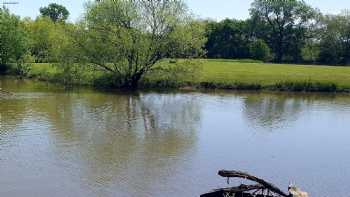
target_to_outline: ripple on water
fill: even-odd
[[[14,97],[0,100],[0,161],[1,187],[0,196],[32,196],[36,195],[46,196],[54,194],[58,196],[136,196],[142,194],[146,196],[196,196],[225,183],[215,173],[221,168],[244,170],[265,177],[283,188],[287,186],[289,181],[295,181],[314,196],[333,195],[341,196],[345,193],[350,193],[350,189],[338,182],[350,182],[349,158],[345,156],[350,150],[348,129],[350,125],[350,97],[310,94],[304,95],[227,92],[201,93],[124,93],[108,94],[89,92],[68,92],[22,91],[18,88]]]

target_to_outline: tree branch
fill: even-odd
[[[222,170],[218,172],[218,175],[228,178],[241,178],[256,182],[260,184],[266,188],[282,196],[286,197],[290,196],[284,192],[283,191],[272,184],[260,178],[250,175],[250,174],[238,171],[232,171]]]

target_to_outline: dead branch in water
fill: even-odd
[[[302,197],[297,195],[289,195],[284,192],[273,184],[266,181],[262,179],[244,172],[238,171],[232,171],[222,170],[218,172],[218,176],[224,177],[228,179],[228,185],[230,178],[239,178],[248,180],[258,183],[254,185],[245,185],[243,184],[237,187],[222,188],[214,190],[208,193],[201,195],[201,197],[222,197],[229,196],[252,197],[289,197],[293,196],[298,197]]]
[[[222,177],[229,178],[241,178],[256,182],[263,186],[264,188],[282,196],[286,197],[290,196],[284,192],[280,189],[272,184],[260,178],[256,177],[244,172],[236,171],[232,171],[222,170],[217,173]]]

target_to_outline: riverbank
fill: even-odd
[[[152,73],[144,77],[140,84],[140,88],[169,88],[196,89],[200,88],[209,89],[257,90],[290,91],[321,92],[350,92],[350,67],[309,65],[275,64],[246,60],[223,60],[203,59],[201,60],[194,60],[190,66],[198,66],[192,75],[185,74],[175,76],[171,73],[166,76],[160,73]],[[102,71],[85,68],[80,72],[78,77],[74,76],[78,71],[72,70],[69,76],[63,77],[65,70],[51,64],[31,64],[26,75],[27,77],[47,81],[77,85],[101,86],[108,83],[108,76],[105,76]]]

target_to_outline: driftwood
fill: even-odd
[[[250,174],[238,171],[234,171],[221,170],[218,174],[223,177],[228,178],[241,178],[256,182],[264,187],[264,189],[270,190],[270,191],[285,197],[288,197],[289,195],[283,192],[283,191],[272,184],[260,178],[250,175]]]
[[[305,197],[303,196],[297,196],[292,194],[294,193],[287,194],[273,184],[266,181],[262,179],[244,172],[236,171],[232,171],[222,170],[218,172],[219,177],[220,176],[228,179],[228,184],[230,178],[240,178],[252,181],[258,183],[255,185],[241,185],[237,187],[223,188],[214,190],[206,194],[201,195],[201,197],[229,197],[233,196],[238,197],[263,197],[261,196],[268,197]]]

